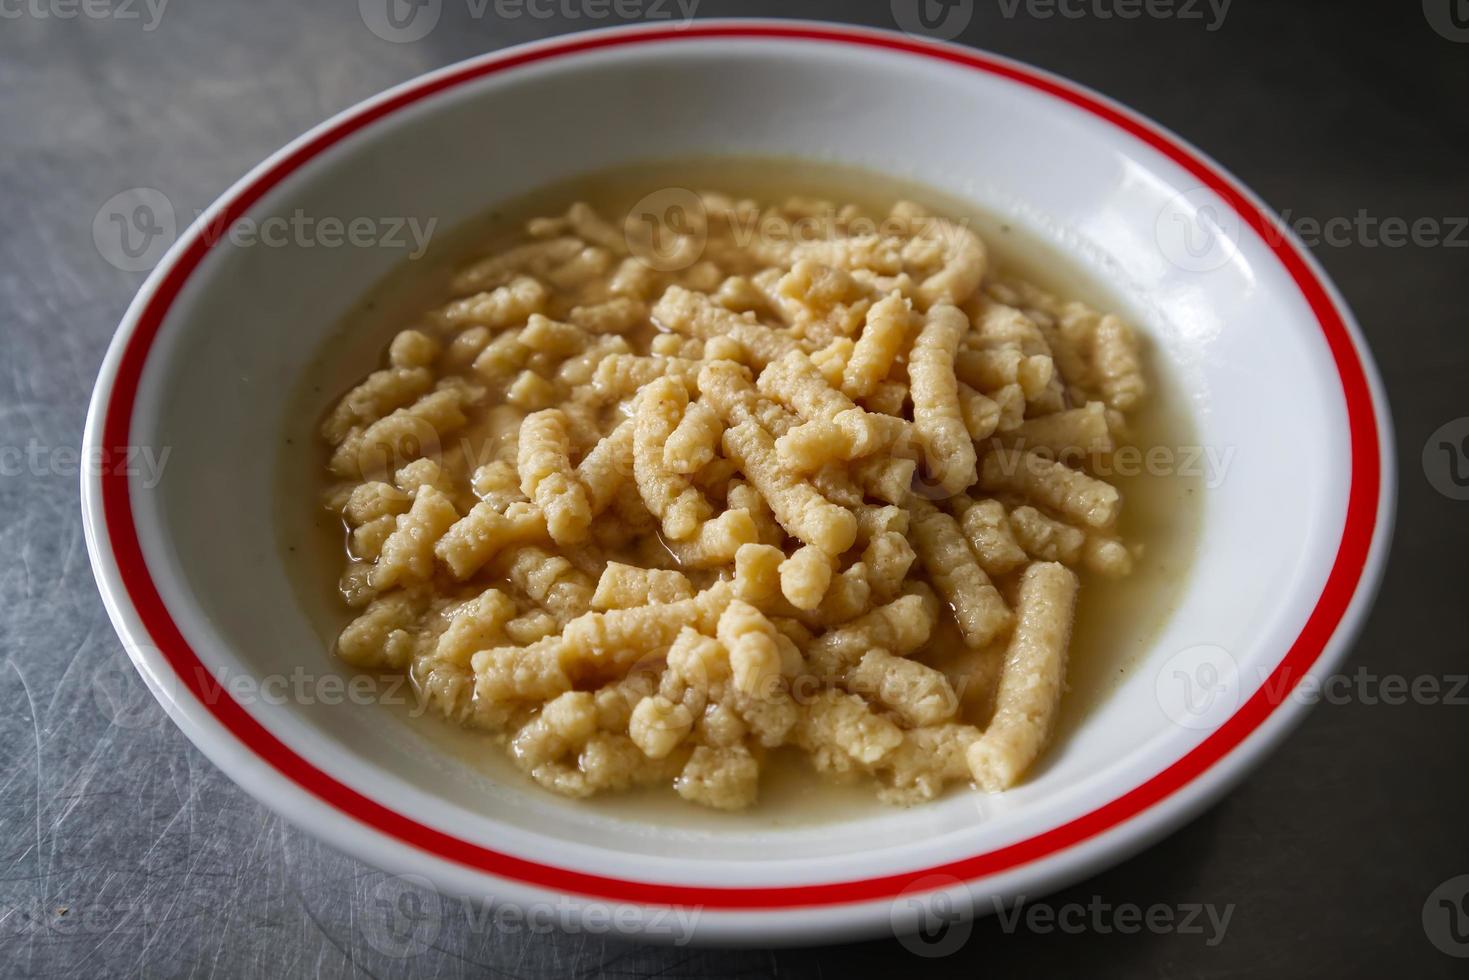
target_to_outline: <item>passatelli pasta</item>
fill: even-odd
[[[1054,731],[1080,580],[1077,574],[1128,575],[1136,552],[1117,532],[1123,497],[1102,475],[1147,387],[1137,336],[1119,319],[998,272],[982,239],[966,226],[902,202],[884,214],[798,197],[771,206],[710,191],[680,225],[661,228],[654,257],[645,222],[609,220],[584,202],[527,223],[519,240],[458,270],[445,297],[394,337],[383,365],[340,398],[323,419],[329,506],[345,524],[349,557],[340,588],[356,616],[337,639],[337,655],[359,670],[407,672],[419,697],[448,720],[482,731],[540,786],[572,798],[662,784],[690,802],[727,810],[751,806],[773,752],[804,754],[816,778],[870,780],[887,803],[918,803],[963,780],[999,792],[1021,780]]]

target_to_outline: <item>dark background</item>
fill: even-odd
[[[446,0],[440,25],[420,42],[388,43],[368,31],[353,1],[170,2],[155,25],[142,5],[63,20],[64,0],[3,0],[0,34],[0,446],[43,448],[50,469],[0,474],[0,968],[4,976],[839,976],[851,971],[1009,976],[1465,976],[1468,963],[1436,948],[1423,924],[1424,903],[1437,886],[1469,871],[1468,703],[1322,704],[1267,763],[1214,809],[1140,856],[1049,899],[1047,904],[1234,905],[1225,939],[1211,948],[1202,935],[1005,932],[993,917],[980,922],[958,953],[925,960],[893,940],[829,949],[736,952],[645,947],[597,935],[525,935],[476,926],[449,902],[430,949],[401,959],[384,955],[370,937],[384,875],[300,834],[233,786],[165,720],[124,657],[93,586],[79,523],[76,468],[63,451],[79,445],[88,395],[109,336],[143,275],[117,271],[93,245],[92,222],[108,197],[133,186],[159,188],[184,216],[206,205],[267,153],[339,109],[429,69],[518,41],[607,24],[570,0],[573,17],[472,18],[465,0]],[[1466,674],[1468,506],[1434,490],[1421,459],[1431,432],[1469,413],[1468,231],[1454,243],[1385,244],[1371,222],[1428,219],[1447,237],[1469,212],[1469,40],[1444,27],[1450,0],[1360,4],[1235,0],[1214,31],[1205,17],[1104,18],[1109,0],[1072,1],[1082,17],[1036,16],[1046,8],[978,0],[960,41],[1019,58],[1098,88],[1190,139],[1293,219],[1353,219],[1353,232],[1313,248],[1357,312],[1387,383],[1399,442],[1400,516],[1387,579],[1348,669],[1442,681]],[[699,3],[698,15],[800,15],[894,27],[888,2]]]

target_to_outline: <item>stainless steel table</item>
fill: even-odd
[[[1135,859],[1040,903],[1060,918],[984,919],[949,956],[921,957],[895,940],[821,950],[725,952],[644,947],[604,936],[515,930],[446,899],[414,943],[383,939],[393,895],[382,874],[298,833],[229,783],[163,718],[122,654],[92,583],[79,520],[77,451],[88,395],[107,340],[142,276],[94,241],[94,224],[117,192],[154,187],[186,219],[267,153],[336,110],[419,72],[518,41],[617,21],[611,12],[802,15],[886,25],[914,15],[911,0],[872,3],[597,0],[426,0],[441,16],[422,39],[384,38],[365,25],[387,0],[235,3],[192,0],[0,0],[0,674],[0,976],[839,976],[848,972],[1113,976],[1465,976],[1469,907],[1454,922],[1436,901],[1466,891],[1446,881],[1469,872],[1469,695],[1455,680],[1469,674],[1469,503],[1456,500],[1446,457],[1424,470],[1423,447],[1438,427],[1469,415],[1469,231],[1469,32],[1457,1],[1360,5],[1255,0],[1131,3],[1127,0],[967,0],[929,8],[928,27],[1090,83],[1172,127],[1240,175],[1305,234],[1360,316],[1391,389],[1403,493],[1389,578],[1348,670],[1364,678],[1341,703],[1323,704],[1257,774],[1199,820]],[[1173,908],[1175,926],[1120,933],[1115,908]],[[1440,694],[1390,704],[1386,677],[1436,678]],[[1176,927],[1192,904],[1230,910],[1224,933]]]

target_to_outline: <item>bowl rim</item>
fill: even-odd
[[[107,465],[84,468],[81,491],[84,528],[93,570],[110,617],[145,682],[190,739],[253,796],[319,834],[345,817],[370,833],[352,836],[352,853],[381,865],[383,859],[363,844],[376,834],[479,875],[587,898],[656,906],[680,905],[733,913],[852,905],[966,885],[1053,858],[1045,878],[1068,866],[1072,877],[1133,852],[1214,801],[1283,738],[1309,705],[1289,695],[1306,675],[1339,665],[1360,627],[1382,576],[1392,526],[1395,485],[1389,412],[1379,376],[1347,304],[1297,238],[1256,196],[1211,159],[1163,127],[1081,85],[999,55],[895,32],[808,21],[733,18],[669,26],[616,26],[494,51],[420,76],[339,113],[284,147],[233,185],[178,239],[142,286],[119,325],[95,383],[82,450],[106,461],[127,453],[138,387],[152,343],[191,274],[226,230],[272,188],[331,146],[402,108],[493,74],[600,50],[696,40],[845,44],[941,61],[1001,78],[1068,103],[1168,158],[1220,198],[1285,268],[1322,330],[1342,387],[1351,447],[1351,477],[1341,538],[1330,573],[1303,628],[1268,679],[1218,728],[1168,767],[1079,818],[1003,847],[934,866],[876,877],[784,886],[685,885],[615,878],[499,852],[416,822],[317,769],[290,749],[229,694],[185,641],[150,575],[133,518],[127,468]]]

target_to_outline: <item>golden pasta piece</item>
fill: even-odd
[[[723,280],[713,296],[715,302],[727,309],[736,312],[757,312],[769,309],[769,298],[746,277],[736,275]]]
[[[494,557],[502,549],[513,545],[544,540],[549,537],[544,515],[540,509],[529,503],[512,504],[502,512],[485,503],[479,503],[449,528],[434,546],[434,552],[451,570],[457,579],[466,579]]]
[[[849,511],[830,502],[808,482],[794,475],[780,464],[769,432],[754,422],[745,422],[723,433],[723,444],[726,454],[736,461],[749,482],[764,496],[777,520],[788,533],[806,543],[817,546],[830,555],[838,555],[852,545],[856,536],[856,520]]]
[[[521,491],[538,506],[545,518],[547,529],[553,540],[562,545],[574,544],[585,538],[592,516],[586,490],[572,469],[566,416],[558,409],[547,409],[526,416],[521,426],[518,447],[518,464]]]
[[[444,436],[462,427],[468,421],[464,409],[483,395],[483,390],[462,386],[441,387],[422,397],[409,406],[398,409],[372,424],[355,436],[350,436],[339,445],[330,462],[331,471],[342,476],[357,476],[396,468],[403,463],[437,451],[441,448]]]
[[[569,230],[582,240],[618,255],[626,255],[628,250],[626,239],[622,231],[602,219],[591,205],[584,202],[576,202],[567,210],[565,218]]]
[[[852,510],[858,522],[860,541],[866,542],[883,533],[894,532],[900,535],[906,535],[910,525],[910,515],[904,507],[889,505],[862,504]]]
[[[629,734],[632,740],[644,754],[653,759],[660,759],[669,755],[689,735],[693,725],[692,715],[686,705],[673,703],[661,695],[655,695],[639,702],[633,710],[629,723]]]
[[[758,532],[754,521],[746,510],[730,509],[700,525],[694,538],[682,541],[664,540],[663,547],[681,567],[692,569],[718,568],[732,561],[740,547],[757,540]]]
[[[757,387],[762,393],[785,403],[807,421],[782,435],[777,442],[777,450],[788,463],[809,471],[831,460],[848,460],[882,451],[907,433],[902,419],[866,412],[830,383],[804,354],[794,352],[771,364],[761,373]]]
[[[831,385],[806,355],[799,351],[792,351],[762,369],[757,381],[757,389],[760,393],[784,403],[805,420],[832,419],[842,412],[856,407],[851,400]]]
[[[760,395],[751,380],[749,371],[741,365],[728,360],[714,360],[706,363],[699,372],[697,382],[701,397],[731,426],[753,421],[777,437],[784,434],[797,424],[799,419],[772,400]]]
[[[865,324],[843,369],[841,388],[851,398],[862,398],[872,395],[887,377],[897,359],[903,352],[912,331],[914,318],[910,302],[894,291],[876,303],[867,312]]]
[[[910,594],[876,608],[851,622],[825,632],[810,643],[805,651],[808,660],[821,676],[835,676],[857,662],[868,649],[881,648],[897,655],[907,655],[927,642],[934,624],[935,612],[924,595]]]
[[[732,479],[727,487],[726,496],[728,506],[730,510],[743,509],[749,513],[756,528],[757,535],[756,540],[762,544],[779,546],[784,543],[786,536],[760,492],[744,480]]]
[[[501,644],[504,639],[504,627],[517,613],[517,607],[510,597],[498,589],[490,588],[474,598],[458,604],[447,613],[449,626],[439,637],[434,648],[434,660],[453,665],[468,667],[474,652]]]
[[[605,510],[633,472],[634,423],[626,419],[600,440],[583,458],[576,468],[576,475],[586,494],[593,517]]]
[[[955,512],[959,517],[962,530],[980,566],[991,576],[1002,576],[1027,563],[1027,552],[1016,539],[1009,517],[1003,504],[994,500],[973,501],[965,496],[954,499]]]
[[[1077,564],[1088,537],[1084,531],[1053,519],[1029,506],[1020,506],[1010,513],[1009,522],[1015,538],[1030,556],[1042,561],[1060,562],[1069,565]]]
[[[781,567],[786,560],[784,553],[776,546],[747,542],[736,551],[733,581],[737,595],[747,602],[761,604],[779,594],[781,590]]]
[[[801,618],[814,626],[828,627],[847,623],[861,615],[872,607],[873,587],[871,583],[869,570],[863,562],[857,561],[833,577],[829,586],[818,605],[808,612],[801,610]]]
[[[1088,535],[1083,549],[1082,562],[1090,570],[1109,577],[1124,577],[1131,573],[1133,565],[1133,558],[1126,546],[1116,539],[1093,535]]]
[[[422,368],[430,366],[439,354],[440,348],[438,342],[419,330],[411,329],[400,332],[395,336],[389,347],[389,363],[396,368]]]
[[[695,473],[713,460],[724,426],[717,413],[706,404],[697,401],[688,403],[678,424],[669,435],[664,447],[664,463],[672,472],[683,475]]]
[[[686,625],[676,635],[666,654],[667,671],[660,682],[660,691],[696,708],[690,710],[703,711],[706,699],[713,689],[729,678],[730,668],[727,652],[723,644]]]
[[[322,426],[322,436],[333,446],[340,445],[353,430],[368,427],[394,410],[411,404],[432,387],[432,374],[422,366],[394,367],[375,372],[341,398]]]
[[[565,358],[582,351],[591,343],[591,337],[578,326],[552,319],[537,313],[531,315],[527,323],[517,334],[518,342],[533,351],[559,358]]]
[[[920,306],[930,310],[937,304],[960,304],[978,289],[984,277],[988,264],[987,253],[983,243],[970,229],[944,219],[930,219],[924,223],[924,237],[935,239],[941,244],[943,252],[943,267],[925,279],[918,285],[917,296]]]
[[[711,512],[709,503],[684,475],[676,472],[667,465],[665,451],[667,441],[678,425],[688,404],[688,393],[683,386],[668,378],[661,378],[646,384],[639,394],[634,422],[634,476],[641,496],[650,513],[660,519],[665,534],[675,542],[693,537]]]
[[[517,374],[505,391],[505,402],[527,412],[533,412],[547,407],[558,399],[558,392],[554,384],[535,371],[523,370]]]
[[[523,244],[477,262],[459,273],[451,282],[451,291],[457,295],[463,295],[497,287],[512,282],[518,274],[538,276],[571,259],[583,249],[583,242],[570,235],[549,240]]]
[[[560,637],[552,635],[527,645],[498,646],[477,652],[471,656],[471,667],[475,675],[475,690],[477,696],[492,704],[513,701],[546,701],[570,690],[572,683],[565,664],[567,658],[565,645]]]
[[[374,562],[380,557],[382,549],[388,538],[396,529],[397,523],[396,516],[386,515],[367,522],[353,529],[350,538],[350,550],[352,555],[360,560]]]
[[[999,411],[996,427],[999,432],[1008,433],[1023,424],[1027,404],[1023,389],[1018,382],[1003,387],[994,393],[993,399]]]
[[[692,389],[700,367],[700,362],[681,357],[646,357],[630,354],[613,353],[603,358],[598,364],[592,380],[593,389],[603,398],[613,400],[631,396],[644,386],[660,379],[671,379],[681,382],[686,390]]]
[[[714,303],[709,297],[678,286],[670,286],[652,309],[652,318],[666,330],[705,340],[724,336],[737,342],[756,364],[762,366],[797,348],[795,339],[761,324],[752,315],[734,313]]]
[[[1040,449],[1068,463],[1080,463],[1093,455],[1113,452],[1115,446],[1103,403],[1094,401],[1082,407],[1040,416],[1027,420],[1006,434],[1005,442],[1019,449]]]
[[[454,483],[435,459],[422,458],[409,463],[400,468],[394,476],[394,481],[401,491],[415,495],[422,487],[432,487],[447,495],[452,497],[455,492]]]
[[[577,388],[592,384],[603,361],[614,355],[632,355],[631,347],[623,337],[614,335],[596,337],[581,351],[562,361],[556,368],[555,381],[566,388]],[[574,397],[581,399],[583,393],[577,393]]]
[[[840,389],[843,383],[843,376],[846,364],[855,349],[854,341],[846,337],[837,337],[824,347],[811,352],[809,356],[812,364],[819,370],[826,382],[834,388]]]
[[[997,402],[961,381],[958,385],[958,401],[963,423],[971,439],[977,442],[987,439],[996,431],[1001,421],[1002,409]]]
[[[566,317],[570,322],[588,333],[599,334],[624,334],[647,321],[647,309],[642,302],[627,296],[618,296],[604,302],[572,308]]]
[[[1019,377],[1021,363],[1026,357],[1018,348],[1003,347],[982,349],[962,349],[957,352],[955,360],[955,372],[958,379],[981,393],[993,391],[1008,384],[1016,383]]]
[[[885,651],[874,649],[867,652],[855,667],[847,672],[843,682],[849,691],[867,696],[891,710],[912,727],[937,724],[951,719],[958,710],[959,699],[945,675],[936,669],[905,658],[895,657]]]
[[[554,618],[559,627],[591,609],[594,586],[590,576],[576,568],[566,557],[554,554],[537,545],[525,545],[501,552],[495,561],[495,570],[509,580],[523,593]]]
[[[367,481],[354,487],[342,511],[342,515],[349,525],[356,527],[386,516],[395,516],[408,510],[412,502],[410,495],[388,483],[380,481]]]
[[[631,257],[622,260],[614,272],[608,283],[608,293],[642,301],[650,298],[661,290],[665,281],[663,275],[639,258]]]
[[[675,334],[659,333],[654,336],[650,342],[650,354],[657,357],[677,357],[695,359],[704,359],[704,341]]]
[[[592,695],[588,692],[567,691],[548,701],[538,714],[516,733],[509,746],[512,759],[524,770],[531,771],[555,762],[563,756],[584,744],[596,731],[595,707]]]
[[[506,387],[513,382],[535,353],[532,349],[521,343],[519,330],[511,330],[500,334],[486,344],[472,362],[472,369],[480,378],[498,388]]]
[[[553,615],[545,610],[537,608],[522,613],[505,624],[504,631],[510,644],[521,646],[532,645],[557,633],[561,626]]]
[[[816,609],[831,583],[834,570],[832,557],[821,549],[810,545],[805,545],[783,561],[779,569],[780,588],[785,597],[798,609],[807,610]]]
[[[362,613],[343,630],[336,643],[336,654],[351,666],[368,670],[401,669],[407,665],[413,653],[414,639],[409,630],[415,623],[422,611],[423,602],[409,592],[395,591],[373,600]]]
[[[614,257],[610,251],[599,246],[588,246],[580,250],[565,262],[554,268],[545,271],[541,274],[551,285],[562,290],[571,290],[588,283],[606,273],[613,265]]]
[[[794,427],[776,441],[777,452],[786,465],[803,472],[812,472],[831,462],[848,461],[880,452],[903,436],[906,426],[903,420],[884,415],[875,415],[855,407],[833,418],[809,421]]]
[[[899,594],[916,557],[915,553],[905,534],[897,531],[884,531],[870,537],[860,559],[867,570],[867,578],[873,601],[880,603],[890,602]]]
[[[787,310],[787,318],[807,341],[819,343],[833,335],[851,335],[859,327],[871,300],[869,289],[843,269],[829,267],[813,261],[799,260],[775,284],[774,297]]]
[[[914,407],[913,429],[915,438],[924,453],[924,468],[945,495],[961,492],[975,481],[976,452],[959,408],[957,380],[954,375],[954,357],[960,339],[969,327],[963,313],[953,306],[943,304],[930,309],[923,327],[914,343],[909,362],[910,392]]]
[[[700,746],[694,750],[674,784],[676,792],[684,799],[717,809],[734,810],[746,808],[755,802],[757,796],[759,771],[758,764],[747,748],[738,745],[721,748]]]
[[[403,582],[422,582],[432,575],[435,544],[459,519],[459,514],[447,496],[432,487],[426,487],[418,492],[408,512],[396,518],[396,528],[382,544],[381,555],[372,572],[370,580],[374,588],[382,590]]]
[[[609,562],[603,571],[591,599],[591,608],[600,611],[633,607],[648,604],[668,603],[692,598],[694,594],[693,586],[685,575],[675,570],[647,569],[618,562]]]
[[[483,326],[467,328],[450,340],[442,355],[442,365],[446,370],[461,371],[470,366],[490,342],[493,336],[489,329]]]
[[[1051,735],[1065,684],[1066,662],[1078,583],[1075,575],[1059,563],[1035,563],[1021,577],[1016,626],[1005,655],[994,716],[980,738],[967,750],[967,759],[974,781],[983,789],[994,793],[1012,787],[1037,757]]]
[[[985,646],[1010,627],[1012,619],[1010,610],[979,564],[954,518],[925,501],[915,499],[910,505],[912,512],[911,527],[914,549],[934,585],[952,607],[966,644],[974,650]]]
[[[1038,354],[1025,357],[1017,366],[1015,382],[1020,385],[1027,401],[1037,402],[1054,389],[1056,378],[1054,359],[1048,354]]]
[[[832,461],[824,464],[810,474],[808,478],[817,491],[834,503],[848,509],[861,505],[864,499],[864,492],[853,479],[848,467],[840,462]]]
[[[471,487],[475,496],[501,513],[513,503],[525,502],[526,498],[520,488],[520,479],[515,465],[505,460],[494,460],[476,469],[471,479]]]
[[[895,416],[902,415],[909,396],[909,388],[908,383],[890,380],[877,383],[872,392],[861,399],[864,407],[873,412]]]
[[[966,307],[974,328],[973,340],[983,349],[1008,349],[1017,351],[1024,357],[1053,354],[1053,344],[1039,325],[1019,309],[980,295]],[[1016,378],[1007,379],[1005,383],[1010,383],[1018,379],[1018,362]]]
[[[782,672],[777,630],[762,612],[743,600],[736,599],[728,603],[718,621],[717,638],[726,650],[735,689],[749,696],[767,696]]]
[[[567,624],[561,638],[573,656],[598,661],[630,661],[648,651],[669,646],[684,626],[712,633],[720,615],[733,597],[733,586],[727,582],[719,582],[690,599],[672,603],[642,606],[636,608],[587,613]]]
[[[969,746],[979,738],[980,732],[972,725],[948,723],[908,730],[903,733],[903,742],[883,761],[881,775],[885,784],[879,791],[879,799],[889,804],[908,805],[934,799],[948,783],[968,779],[970,775],[966,757]]]
[[[796,735],[797,744],[810,753],[818,769],[838,773],[877,765],[902,743],[902,732],[892,721],[873,712],[861,697],[827,689],[815,696],[799,724]]]
[[[494,331],[525,322],[533,314],[543,311],[549,298],[546,288],[534,278],[520,276],[497,288],[452,302],[441,311],[441,317],[448,324],[461,328],[481,326]]]
[[[914,483],[917,467],[915,460],[897,457],[893,458],[871,457],[855,462],[850,468],[853,478],[862,488],[866,495],[891,504],[902,504],[909,498]]]
[[[1110,485],[1034,451],[1000,448],[988,453],[981,466],[980,484],[985,490],[1018,494],[1049,509],[1093,528],[1104,529],[1114,525],[1120,509],[1121,499],[1119,492]]]
[[[1147,393],[1147,384],[1142,371],[1139,345],[1134,331],[1117,317],[1109,314],[1103,317],[1097,325],[1093,338],[1092,365],[1096,384],[1108,405],[1123,412],[1135,408]]]

